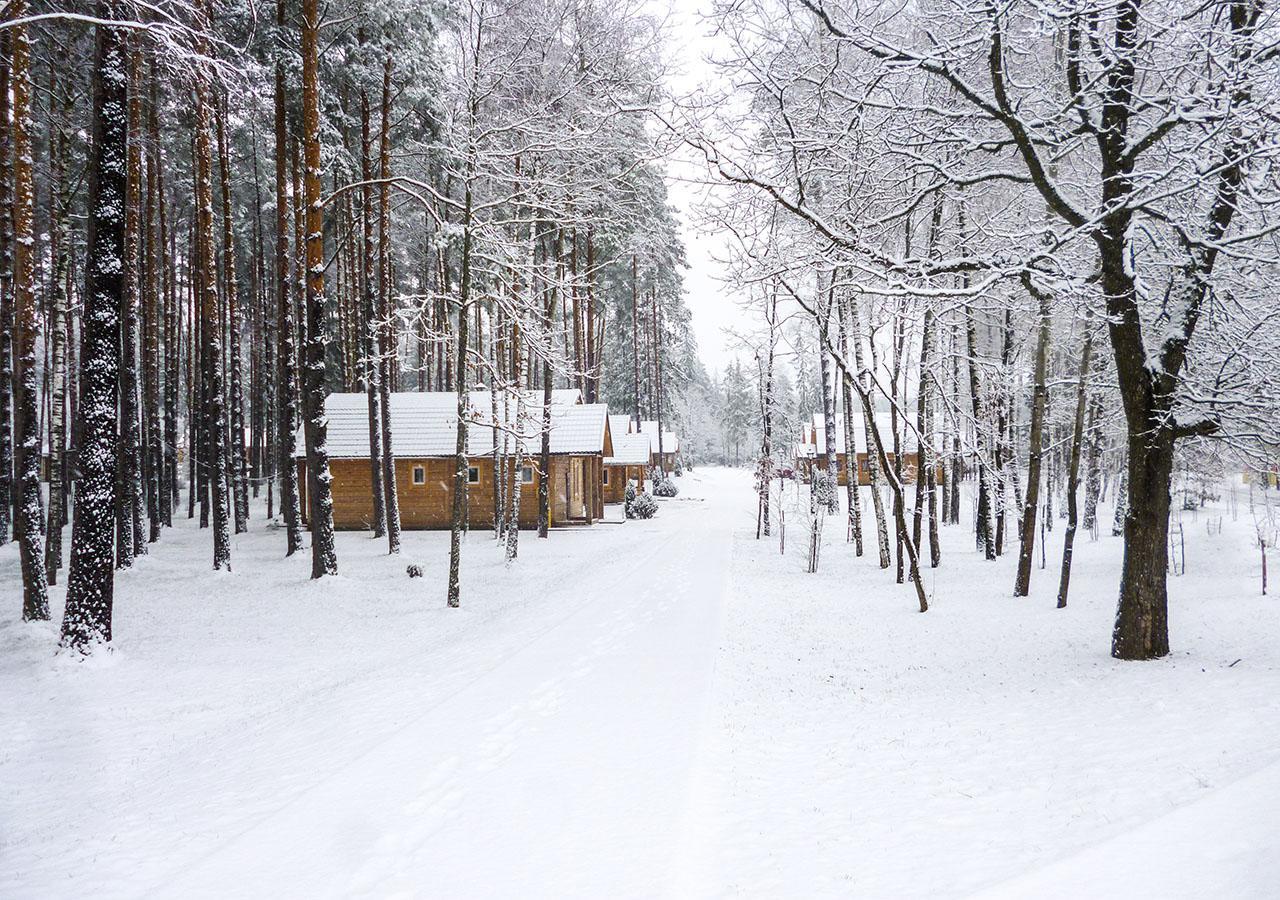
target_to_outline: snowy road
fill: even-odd
[[[281,559],[281,534],[261,523],[234,540],[234,574],[210,574],[208,534],[186,519],[117,582],[116,651],[82,663],[55,654],[56,628],[17,621],[17,603],[0,612],[0,897],[386,897],[461,898],[964,897],[1081,896],[1136,879],[1130,897],[1274,896],[1280,865],[1271,850],[1280,808],[1280,616],[1258,591],[1251,518],[1216,514],[1217,530],[1187,518],[1188,573],[1170,582],[1178,650],[1159,664],[1119,664],[1106,655],[1120,542],[1082,540],[1070,608],[1055,609],[1056,579],[1038,573],[1027,601],[1010,599],[1014,557],[984,561],[965,529],[944,528],[944,567],[930,572],[928,615],[873,557],[852,555],[839,518],[829,518],[820,572],[804,573],[803,494],[788,487],[789,550],[755,537],[750,471],[703,470],[687,477],[656,519],[523,537],[520,562],[507,568],[490,536],[475,531],[465,542],[462,609],[444,607],[445,534],[408,532],[399,558],[365,534],[339,534],[340,576],[311,583],[306,555]],[[0,548],[0,588],[19,583],[14,545]],[[409,581],[405,563],[422,564],[426,577]],[[64,587],[52,592],[56,620]]]
[[[702,502],[674,500],[653,523],[629,523],[638,539],[611,544],[589,568],[595,573],[563,588],[590,598],[455,693],[426,710],[394,736],[337,771],[160,887],[169,896],[227,896],[229,872],[260,896],[385,896],[399,892],[446,897],[660,896],[678,848],[690,768],[705,715],[722,601],[728,584],[731,528],[725,509]]]

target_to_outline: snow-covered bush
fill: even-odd
[[[624,509],[625,517],[629,519],[634,518],[633,513],[633,507],[637,494],[636,485],[635,481],[629,479],[626,486],[624,496]]]
[[[679,492],[678,486],[666,475],[662,473],[655,481],[653,492],[654,496],[668,498],[677,496]]]
[[[423,577],[423,571],[420,565],[414,564],[409,564],[406,568],[406,572],[409,578],[419,578]]]
[[[627,509],[628,518],[639,519],[650,519],[656,514],[658,507],[656,501],[648,492],[639,492],[633,501],[628,504]]]

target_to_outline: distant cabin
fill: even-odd
[[[613,451],[612,455],[604,459],[604,477],[603,490],[606,503],[624,503],[627,481],[635,481],[638,491],[644,490],[646,470],[650,459],[650,443],[647,435],[630,431],[630,419],[626,416],[609,416]]]
[[[453,392],[404,392],[390,394],[390,417],[401,526],[405,529],[443,529],[451,527],[455,472],[457,397]],[[520,527],[537,526],[543,405],[541,391],[526,391],[524,417],[517,422],[516,399],[510,396],[495,420],[490,393],[478,390],[468,396],[467,463],[467,520],[470,527],[491,527],[494,519],[495,476],[495,430],[499,446],[507,437],[506,473],[511,478],[517,439],[521,449],[519,516]],[[551,526],[588,525],[604,516],[604,459],[614,454],[605,404],[582,404],[579,391],[553,391],[550,434],[549,505]],[[331,393],[326,400],[327,438],[335,528],[350,530],[368,529],[372,524],[373,508],[367,395],[362,393]],[[304,516],[310,512],[303,433],[300,428],[295,449]]]
[[[645,420],[640,423],[640,432],[649,438],[650,448],[650,464],[654,466],[661,465],[664,471],[669,471],[675,468],[679,458],[680,448],[679,438],[676,433],[665,428],[661,430],[661,459],[659,455],[658,422],[651,420]]]
[[[796,447],[797,467],[808,477],[814,470],[825,471],[828,464],[824,414],[814,413],[810,424],[805,427],[801,442]],[[866,435],[861,417],[857,418],[853,428],[857,469],[857,484],[864,486],[870,485],[870,457],[865,443]],[[836,445],[837,483],[845,486],[848,482],[848,457],[843,416],[836,416]],[[919,463],[916,451],[902,454],[902,479],[905,484],[915,483]],[[936,484],[943,484],[945,479],[944,466],[936,465]],[[893,453],[886,453],[890,466],[894,466],[896,457]]]

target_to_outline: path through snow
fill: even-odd
[[[974,552],[967,528],[944,528],[944,567],[928,576],[933,608],[920,616],[909,591],[844,543],[843,522],[830,517],[820,573],[803,573],[803,502],[790,510],[790,547],[781,557],[775,540],[755,541],[750,472],[708,469],[686,477],[655,520],[522,536],[520,562],[507,568],[489,536],[475,531],[465,544],[462,609],[443,606],[447,534],[406,532],[400,559],[363,534],[339,534],[341,576],[310,583],[306,555],[281,560],[282,535],[260,523],[234,541],[234,574],[209,573],[209,537],[185,520],[117,582],[116,653],[83,664],[53,655],[56,628],[17,622],[17,548],[0,550],[0,716],[0,896],[7,897],[718,897],[1018,897],[1104,895],[1113,887],[1133,897],[1269,896],[1280,879],[1280,859],[1267,851],[1280,826],[1280,625],[1275,598],[1256,595],[1257,565],[1243,503],[1220,532],[1186,516],[1188,574],[1170,581],[1174,654],[1159,663],[1119,664],[1106,655],[1120,541],[1080,539],[1070,608],[1055,610],[1053,571],[1035,570],[1030,598],[1011,599],[1013,556],[989,564]],[[426,577],[409,581],[405,563],[421,563]]]

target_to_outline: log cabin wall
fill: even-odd
[[[395,459],[401,527],[406,530],[448,529],[451,524],[454,474],[453,458]],[[549,488],[551,525],[588,524],[603,516],[603,499],[599,485],[602,469],[600,456],[552,455]],[[373,515],[372,483],[369,459],[346,458],[330,460],[334,526],[340,530],[369,530]],[[472,529],[493,526],[493,460],[487,457],[470,460],[475,479],[469,482],[467,497],[467,520]],[[519,516],[521,528],[537,527],[538,468],[536,459],[525,462],[533,477],[529,483],[520,478],[521,489]],[[307,491],[305,460],[298,460],[304,518],[309,518],[311,500]],[[415,483],[415,471],[420,468],[422,483]]]

